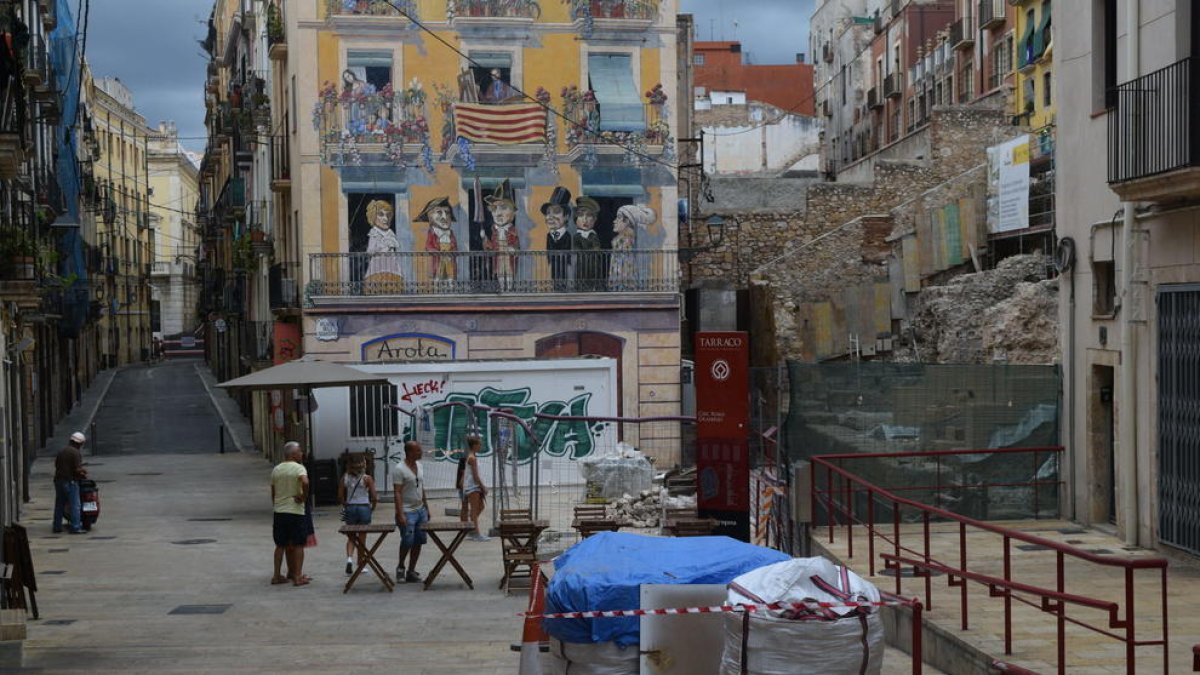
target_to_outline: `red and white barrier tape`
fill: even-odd
[[[796,602],[781,602],[761,604],[727,604],[703,607],[667,608],[546,613],[539,615],[523,615],[531,618],[554,619],[576,619],[611,618],[650,616],[762,611],[792,609],[849,609],[904,605],[908,602],[891,600],[893,601],[860,602],[820,602],[816,601]]]

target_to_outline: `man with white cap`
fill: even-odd
[[[54,480],[55,490],[55,501],[53,521],[53,530],[56,534],[62,531],[62,520],[64,516],[64,506],[68,510],[66,515],[69,520],[71,534],[79,534],[84,532],[81,519],[80,489],[79,481],[88,475],[83,466],[80,449],[86,441],[85,435],[78,431],[71,434],[68,444],[56,455]]]

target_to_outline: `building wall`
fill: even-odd
[[[805,63],[761,65],[746,64],[743,57],[742,46],[740,42],[714,42],[696,41],[694,49],[694,86],[698,89],[743,91],[749,100],[767,103],[783,110],[806,116],[813,116],[813,65]]]
[[[1136,466],[1136,500],[1116,489],[1117,527],[1127,540],[1144,545],[1158,545],[1158,475],[1157,341],[1155,292],[1164,284],[1200,282],[1200,259],[1197,255],[1197,193],[1191,193],[1174,207],[1159,204],[1138,217],[1132,253],[1141,282],[1126,288],[1120,283],[1127,260],[1122,244],[1121,200],[1106,183],[1107,115],[1103,113],[1103,21],[1100,3],[1084,3],[1070,19],[1055,25],[1053,67],[1058,82],[1075,84],[1056,87],[1059,164],[1073,168],[1058,177],[1057,222],[1060,234],[1076,241],[1077,261],[1071,275],[1073,303],[1065,292],[1059,307],[1063,335],[1066,399],[1072,421],[1066,437],[1071,466],[1071,504],[1074,516],[1086,524],[1107,522],[1109,485],[1122,485],[1124,466]],[[1139,65],[1135,70],[1125,54],[1130,34],[1126,3],[1121,3],[1116,19],[1117,81],[1123,83],[1179,61],[1189,55],[1189,16],[1182,2],[1140,2]],[[1115,450],[1116,476],[1108,475],[1108,460],[1097,431],[1102,412],[1096,394],[1101,383],[1096,374],[1106,372],[1115,410],[1133,409],[1136,422],[1135,447]],[[1105,263],[1114,263],[1120,311],[1111,315],[1094,313],[1098,272]],[[1120,377],[1126,367],[1135,369],[1135,395],[1133,404],[1121,399]],[[1136,355],[1122,353],[1122,334],[1130,329],[1138,344]],[[1123,435],[1119,418],[1114,430],[1118,439]],[[1193,91],[1189,103],[1194,108],[1197,95]],[[1126,452],[1132,452],[1133,462],[1126,463]],[[1129,515],[1137,526],[1129,528]]]
[[[1026,116],[1025,125],[1037,129],[1054,123],[1056,109],[1053,58],[1053,40],[1048,40],[1040,56],[1029,58],[1022,54],[1026,42],[1024,38],[1031,25],[1028,18],[1031,11],[1034,19],[1032,29],[1036,33],[1043,23],[1047,11],[1053,12],[1051,4],[1040,0],[1028,0],[1011,8],[1014,24],[1014,67],[1013,114]],[[1058,9],[1064,9],[1060,2]],[[1048,77],[1050,87],[1046,88]]]
[[[198,169],[179,143],[174,124],[160,123],[156,136],[150,140],[148,161],[150,187],[152,191],[150,210],[154,231],[154,253],[152,271],[155,298],[159,303],[159,332],[163,335],[173,335],[194,329],[196,322],[197,280],[196,275],[197,255],[200,238],[195,223],[194,213],[198,197]]]
[[[806,155],[819,153],[822,128],[820,119],[787,113],[772,106],[753,103],[745,106],[733,106],[721,105],[695,112],[695,122],[705,134],[705,170],[711,174],[773,172],[785,171]]]

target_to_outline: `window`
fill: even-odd
[[[1093,0],[1092,13],[1092,71],[1093,75],[1092,88],[1093,108],[1099,111],[1116,105],[1117,67],[1117,0]]]
[[[385,409],[385,405],[395,405],[397,398],[396,386],[389,385],[365,385],[353,386],[349,388],[350,403],[349,410],[351,438],[378,438],[398,436],[397,412],[389,408]]]
[[[1043,101],[1043,106],[1048,107],[1052,105],[1052,75],[1050,71],[1046,71],[1043,75],[1042,82],[1043,92],[1042,103]]]
[[[512,52],[470,51],[470,58],[474,63],[469,67],[474,85],[478,91],[478,101],[486,103],[500,103],[519,95],[511,88],[513,72],[513,56]],[[470,100],[469,94],[463,96],[463,100]]]
[[[643,131],[646,127],[644,111],[639,88],[635,80],[631,54],[601,54],[593,53],[588,55],[588,71],[589,87],[596,95],[600,119],[600,131]]]
[[[705,54],[694,54],[693,59],[693,64],[697,66],[705,66]]]
[[[1114,261],[1098,261],[1092,260],[1092,266],[1094,282],[1093,295],[1093,315],[1101,316],[1114,314],[1116,303],[1115,266]]]

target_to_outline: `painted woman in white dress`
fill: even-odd
[[[642,290],[637,255],[633,252],[636,247],[638,229],[644,229],[655,222],[657,214],[653,209],[645,205],[629,204],[620,207],[614,221],[614,236],[612,240],[612,250],[608,280],[609,290],[620,291]]]
[[[372,226],[368,236],[366,251],[369,259],[364,279],[364,292],[370,294],[384,294],[401,292],[403,288],[403,280],[398,252],[399,246],[397,238],[392,226],[393,207],[384,200],[372,200],[366,208],[368,221]]]

